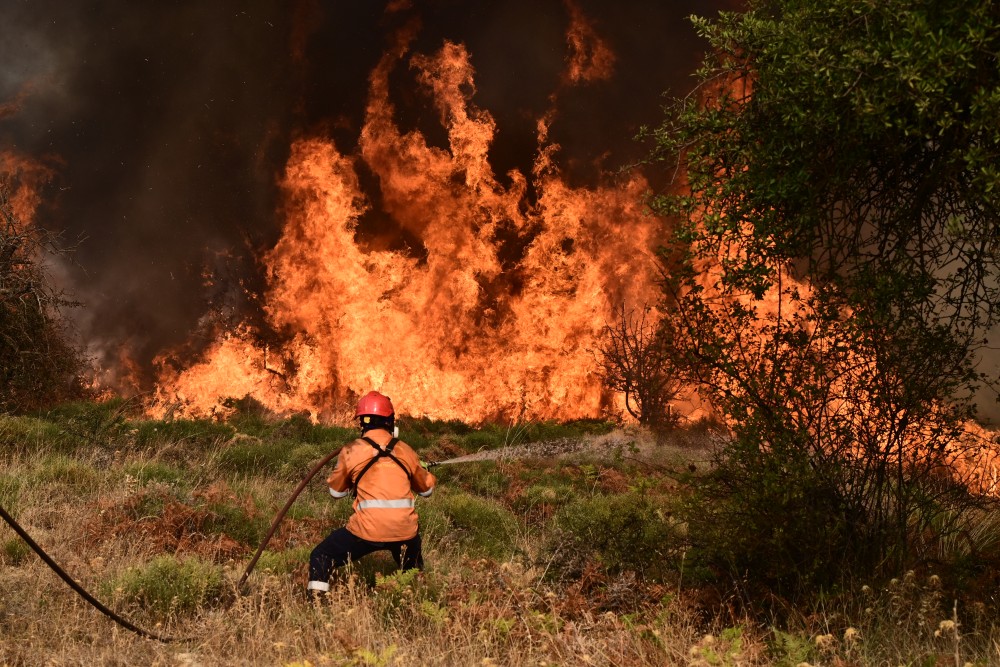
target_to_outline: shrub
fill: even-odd
[[[242,507],[221,502],[207,504],[206,508],[210,513],[202,529],[206,534],[224,534],[244,544],[257,544],[263,537],[268,527],[267,518]]]
[[[276,438],[295,440],[315,445],[346,442],[357,437],[357,429],[338,426],[330,426],[313,424],[306,415],[295,415],[285,420],[276,422],[271,429],[271,434]]]
[[[142,566],[131,568],[107,584],[107,588],[120,593],[126,601],[134,602],[162,613],[177,612],[187,612],[219,602],[223,593],[223,581],[221,568],[196,558],[178,560],[169,556],[161,556]]]
[[[228,418],[228,422],[239,432],[258,437],[265,436],[271,429],[276,421],[276,415],[258,400],[247,394],[242,398],[228,398],[221,402],[223,406],[234,411]]]
[[[85,393],[80,377],[84,362],[79,351],[69,343],[70,335],[61,311],[72,304],[57,288],[48,268],[49,257],[64,255],[55,233],[36,227],[16,216],[12,200],[19,196],[22,185],[6,168],[0,176],[0,312],[0,411],[21,411],[30,410]]]
[[[639,491],[621,495],[600,495],[574,500],[558,511],[552,519],[553,530],[550,534],[545,550],[551,559],[553,574],[565,576],[578,576],[589,561],[597,561],[612,575],[630,571],[648,580],[660,581],[676,570],[681,555],[682,533],[680,525],[671,519],[670,510],[665,501]]]
[[[58,425],[66,435],[75,441],[93,445],[108,445],[122,434],[127,428],[127,418],[136,415],[138,408],[137,403],[121,398],[114,398],[104,401],[74,401],[61,404],[45,412],[46,419]]]
[[[519,527],[517,518],[497,502],[481,498],[462,492],[444,493],[444,488],[435,494],[436,501],[423,506],[420,513],[428,519],[425,523],[425,530],[436,523],[437,513],[443,514],[452,531],[458,534],[466,548],[480,555],[499,559],[508,558],[517,550],[513,542]]]
[[[724,586],[739,580],[750,600],[763,600],[759,593],[767,590],[770,601],[781,597],[799,602],[814,596],[831,594],[856,581],[873,584],[889,579],[901,563],[923,564],[934,561],[941,570],[970,569],[987,565],[990,538],[983,512],[975,507],[980,501],[942,474],[941,480],[905,469],[896,479],[883,466],[875,469],[878,453],[861,460],[832,452],[821,457],[773,438],[767,451],[750,436],[737,436],[720,454],[712,471],[691,481],[694,490],[681,507],[690,527],[691,542],[690,563],[698,572],[713,573]],[[971,551],[952,548],[963,542],[970,543],[977,534],[986,541]],[[968,530],[975,525],[984,531]]]
[[[481,429],[461,437],[460,441],[464,449],[468,451],[475,451],[489,449],[497,449],[501,447],[523,443],[523,432],[513,427],[503,427],[496,425],[487,425]]]
[[[540,483],[529,486],[517,500],[515,505],[519,509],[525,511],[536,508],[543,507],[551,508],[562,507],[577,497],[577,493],[573,486],[560,482],[550,484]]]

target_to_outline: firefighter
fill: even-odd
[[[331,495],[338,499],[353,493],[353,513],[344,527],[335,530],[312,551],[310,559],[310,580],[306,589],[314,596],[321,596],[329,591],[329,579],[332,569],[376,551],[388,550],[401,570],[422,568],[423,564],[417,513],[414,509],[414,492],[423,497],[430,497],[437,479],[423,467],[417,455],[410,446],[395,437],[394,408],[389,398],[373,390],[360,399],[356,413],[361,429],[361,436],[343,448],[327,481]]]

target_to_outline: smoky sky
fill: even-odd
[[[107,365],[122,348],[143,367],[159,352],[211,333],[205,319],[259,320],[259,297],[265,286],[259,259],[281,233],[280,194],[276,185],[294,137],[316,134],[332,138],[341,152],[355,151],[367,101],[368,77],[395,34],[404,25],[417,26],[410,52],[433,53],[447,40],[466,44],[476,71],[474,104],[492,113],[498,128],[489,158],[501,181],[512,168],[528,173],[537,150],[536,121],[555,104],[558,110],[549,136],[562,146],[559,162],[571,183],[590,185],[640,158],[648,148],[633,140],[640,126],[658,123],[666,91],[679,96],[689,91],[703,48],[686,17],[692,14],[713,16],[734,1],[579,0],[576,4],[617,57],[611,79],[578,86],[564,86],[570,13],[562,0],[379,2],[370,1],[264,0],[254,1],[2,0],[3,20],[0,24],[0,106],[14,109],[0,115],[0,147],[46,163],[55,175],[45,188],[37,222],[79,243],[72,262],[58,272],[65,288],[84,304],[73,312],[83,341]],[[393,73],[391,92],[401,128],[422,130],[430,143],[447,148],[447,137],[433,104],[406,67]],[[358,233],[394,233],[393,223],[378,211],[377,183],[360,174],[373,208]]]

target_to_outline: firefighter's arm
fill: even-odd
[[[350,468],[347,464],[346,460],[348,457],[348,447],[344,447],[338,456],[333,470],[327,480],[330,493],[334,498],[342,498],[348,495],[350,491],[350,479],[349,472]]]
[[[429,497],[432,493],[437,482],[436,477],[425,468],[422,462],[416,467],[412,478],[411,485],[412,489],[418,493],[421,497]]]

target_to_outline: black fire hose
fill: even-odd
[[[339,449],[332,452],[324,458],[304,477],[281,510],[275,517],[269,531],[260,544],[237,585],[238,591],[242,588],[270,540],[288,511],[301,492],[316,474],[321,469],[341,451]]]
[[[108,608],[95,598],[74,580],[49,556],[7,512],[4,508],[0,505],[0,516],[63,581],[95,608],[123,627],[145,638],[167,643],[177,641],[179,639],[161,636],[138,627]]]

